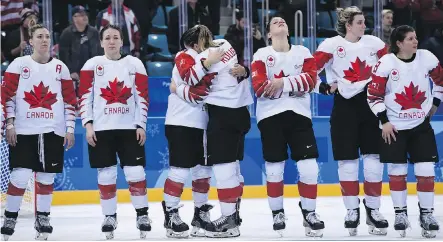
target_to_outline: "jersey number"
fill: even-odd
[[[378,69],[378,68],[381,63],[379,60],[375,66],[374,65],[373,73],[376,73]]]

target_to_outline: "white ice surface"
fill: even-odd
[[[301,212],[298,206],[299,198],[288,198],[284,200],[286,215],[288,219],[283,239],[272,229],[272,216],[266,199],[243,199],[241,206],[241,215],[243,222],[240,228],[241,236],[233,239],[241,240],[314,240],[310,238],[305,238]],[[393,229],[394,215],[391,198],[385,195],[382,199],[382,206],[380,210],[390,223],[387,236],[376,236],[368,234],[365,222],[366,217],[363,204],[360,205],[361,211],[361,221],[357,237],[350,237],[343,225],[346,211],[341,197],[318,197],[317,212],[325,223],[324,235],[322,239],[314,239],[315,240],[399,240],[399,234]],[[105,240],[100,228],[103,220],[100,205],[53,206],[51,213],[51,221],[54,231],[48,240]],[[115,233],[115,240],[139,240],[139,233],[135,226],[136,215],[132,204],[118,204],[118,227]],[[169,240],[165,236],[165,230],[163,226],[164,218],[161,203],[150,203],[149,215],[153,222],[153,229],[147,236],[147,240]],[[408,196],[408,214],[413,229],[407,231],[407,237],[401,240],[430,240],[422,238],[421,231],[418,221],[418,201],[416,196]],[[19,218],[15,233],[9,241],[26,240],[33,240],[35,235],[33,218]],[[193,205],[191,201],[183,201],[184,207],[179,210],[182,219],[190,225],[193,214]],[[441,225],[443,224],[443,196],[435,196],[435,210],[434,214]],[[220,216],[220,209],[217,201],[209,201],[215,206],[211,215],[212,221]],[[435,240],[443,240],[443,233],[439,232]],[[211,240],[206,237],[204,240]]]

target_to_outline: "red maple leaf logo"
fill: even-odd
[[[340,52],[342,52],[344,50],[341,46],[338,50]]]
[[[352,83],[363,81],[369,79],[371,75],[372,67],[368,65],[366,65],[366,61],[362,61],[357,57],[356,61],[355,62],[351,62],[351,66],[348,70],[344,70],[344,74],[345,74],[344,78],[348,80]]]
[[[288,75],[285,75],[283,70],[282,69],[278,75],[274,74],[274,77],[277,78],[288,77]]]
[[[125,86],[123,81],[119,82],[118,81],[115,77],[114,81],[109,81],[109,86],[105,88],[101,88],[101,90],[102,94],[100,96],[104,98],[108,102],[105,104],[109,104],[118,103],[127,104],[127,100],[132,96],[131,89]]]
[[[25,97],[23,98],[29,105],[30,103],[30,109],[37,108],[44,108],[50,110],[52,110],[52,105],[57,102],[57,94],[49,91],[49,86],[44,86],[42,81],[38,86],[33,85],[34,89],[29,92],[24,92]]]
[[[24,69],[23,71],[24,73],[28,73],[30,71],[28,69]]]
[[[397,72],[394,70],[392,73],[392,75],[397,75]]]
[[[268,58],[269,61],[273,61],[273,58],[271,57]]]
[[[426,99],[425,94],[426,93],[418,90],[418,86],[414,86],[414,85],[411,80],[409,87],[405,86],[405,90],[401,94],[395,93],[396,99],[393,101],[396,101],[399,105],[403,106],[401,110],[413,109],[411,108],[421,109],[421,105]]]
[[[100,66],[99,65],[97,69],[100,70],[104,69]]]

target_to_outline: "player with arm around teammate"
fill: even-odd
[[[116,195],[117,165],[117,154],[126,179],[129,185],[131,200],[136,212],[136,226],[140,233],[140,238],[145,238],[147,232],[151,230],[151,222],[148,216],[148,206],[145,171],[146,159],[145,155],[146,125],[149,102],[148,95],[148,79],[144,65],[139,59],[128,55],[120,55],[120,49],[123,44],[121,29],[117,26],[110,25],[103,28],[100,32],[101,45],[106,53],[102,56],[97,56],[87,61],[80,72],[79,96],[80,94],[79,106],[82,123],[86,130],[86,139],[88,143],[89,159],[91,168],[98,168],[98,185],[100,193],[100,201],[104,218],[101,230],[105,233],[107,239],[113,239],[114,231],[117,227],[117,199]]]
[[[422,228],[422,236],[428,238],[434,238],[439,228],[438,220],[433,216],[434,206],[434,183],[435,173],[434,166],[438,159],[438,155],[434,131],[431,126],[429,114],[432,106],[438,102],[437,97],[432,96],[429,76],[436,86],[443,87],[443,69],[435,56],[427,50],[417,49],[418,42],[415,31],[412,27],[404,25],[396,28],[391,35],[391,53],[381,58],[374,68],[372,79],[368,89],[368,103],[374,114],[379,118],[382,131],[382,139],[380,139],[380,158],[382,163],[387,163],[389,179],[390,190],[395,212],[394,229],[400,233],[401,237],[405,237],[407,228],[411,226],[408,219],[406,180],[408,165],[408,161],[414,165],[414,171],[417,181],[417,193],[419,204],[419,221]]]
[[[380,131],[378,127],[378,120],[372,113],[367,103],[366,87],[371,80],[372,68],[382,56],[387,53],[387,47],[382,40],[374,36],[363,34],[366,28],[364,15],[356,6],[339,10],[336,28],[339,35],[335,37],[329,38],[322,42],[314,54],[319,74],[325,67],[329,78],[337,82],[338,90],[334,96],[334,104],[330,118],[332,147],[334,159],[338,161],[338,174],[344,203],[347,210],[345,218],[344,227],[348,229],[351,236],[356,236],[357,228],[360,223],[360,209],[358,172],[359,160],[361,154],[364,167],[364,190],[365,196],[363,202],[366,212],[366,222],[369,234],[380,235],[387,235],[388,222],[379,211],[382,185],[383,165],[380,161],[378,144]]]
[[[164,185],[164,200],[162,204],[165,217],[164,226],[167,230],[166,237],[183,238],[188,237],[189,226],[181,219],[178,209],[183,205],[179,205],[185,182],[191,173],[192,179],[192,187],[194,203],[194,216],[191,224],[193,228],[190,236],[204,237],[206,224],[211,222],[209,210],[214,207],[208,203],[208,193],[210,186],[211,167],[206,165],[205,158],[205,144],[204,139],[208,118],[203,101],[208,94],[210,86],[215,74],[206,72],[202,62],[196,62],[195,58],[202,50],[195,32],[199,29],[194,27],[185,31],[180,41],[185,49],[177,54],[175,60],[175,66],[172,73],[171,86],[172,92],[168,98],[168,106],[165,123],[165,133],[168,141],[169,155],[169,167],[168,176]],[[211,64],[219,62],[223,54],[220,50],[210,54],[206,62]]]
[[[37,232],[36,239],[46,240],[53,230],[49,218],[52,199],[53,187],[55,175],[63,171],[64,151],[70,149],[74,144],[75,112],[77,101],[72,80],[67,66],[60,60],[50,57],[50,33],[46,27],[38,24],[30,28],[30,43],[33,47],[33,54],[15,59],[8,67],[5,73],[1,94],[3,108],[2,112],[6,120],[6,138],[9,145],[9,151],[10,181],[7,192],[4,223],[0,230],[4,240],[8,240],[14,232],[20,206],[30,178],[36,172],[35,190],[37,203],[36,210],[35,228]]]

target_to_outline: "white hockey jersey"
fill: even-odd
[[[430,51],[418,49],[414,60],[408,63],[399,59],[393,54],[388,54],[381,58],[374,68],[374,72],[371,83],[368,87],[368,102],[373,112],[377,115],[386,110],[389,121],[395,126],[397,130],[405,130],[414,128],[423,122],[430,110],[433,102],[429,76],[437,86],[443,86],[443,69],[439,64],[438,60]]]
[[[316,84],[317,76],[315,60],[308,49],[299,45],[292,45],[288,52],[278,52],[274,50],[272,46],[264,47],[255,52],[251,68],[253,88],[257,97],[257,105],[256,114],[258,122],[268,117],[290,110],[306,117],[311,118],[310,101],[310,97],[309,93],[313,90]],[[283,89],[273,97],[264,97],[264,90],[267,84],[275,78],[283,78],[284,84]]]
[[[104,56],[96,56],[87,61],[80,72],[79,97],[80,95],[79,106],[83,126],[89,121],[93,121],[94,131],[122,129],[136,129],[137,125],[146,130],[147,116],[149,103],[148,94],[148,77],[143,63],[137,58],[130,56],[125,56],[118,60],[111,60]]]
[[[220,47],[214,47],[209,49],[221,48],[225,53],[221,61],[211,66],[208,72],[211,73],[217,73],[217,77],[212,82],[209,95],[205,100],[206,103],[229,108],[237,108],[246,106],[252,104],[253,102],[252,96],[250,90],[250,84],[247,80],[241,81],[231,75],[229,72],[238,62],[237,55],[234,49],[229,42],[223,39],[213,41],[220,44]],[[198,55],[197,62],[207,58],[210,50],[208,49]]]
[[[40,134],[52,132],[60,136],[64,137],[67,132],[74,133],[75,125],[75,110],[77,103],[73,82],[70,76],[70,72],[65,64],[60,60],[53,58],[46,64],[41,64],[35,61],[29,56],[23,56],[15,59],[8,67],[5,73],[2,85],[1,98],[4,118],[16,118],[14,122],[16,133],[24,135]]]
[[[340,36],[329,38],[322,42],[314,54],[314,57],[316,61],[318,74],[325,68],[326,68],[328,80],[328,83],[334,82],[338,82],[338,89],[340,93],[344,98],[348,99],[363,91],[367,83],[371,80],[372,68],[382,56],[387,53],[387,47],[382,40],[374,36],[364,34],[358,42],[354,43],[348,41]]]
[[[165,123],[167,125],[173,125],[189,127],[202,129],[206,129],[208,120],[208,115],[204,107],[203,100],[208,95],[211,81],[214,76],[210,74],[206,76],[206,72],[201,63],[193,59],[199,54],[194,50],[190,49],[177,54],[175,60],[175,66],[172,75],[172,81],[174,81],[177,87],[176,89],[176,93],[171,93],[168,98],[168,106]],[[211,77],[205,81],[207,76]]]

